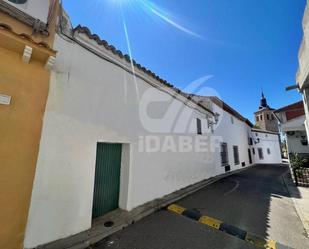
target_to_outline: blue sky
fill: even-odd
[[[74,26],[81,24],[88,27],[95,33],[125,53],[129,53],[124,26],[125,21],[132,55],[135,60],[179,88],[183,89],[194,80],[207,75],[214,75],[211,79],[205,82],[204,86],[214,89],[223,100],[249,119],[253,120],[253,112],[257,110],[262,88],[272,108],[276,108],[300,100],[300,95],[295,91],[285,92],[284,87],[295,83],[295,76],[298,65],[297,56],[302,36],[301,22],[305,6],[306,0],[189,0],[90,0],[84,1],[62,0]]]

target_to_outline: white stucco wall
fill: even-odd
[[[41,20],[41,21],[46,23],[47,21],[49,8],[49,4],[50,0],[29,0],[24,4],[15,4],[7,0],[3,0],[6,2],[12,5],[20,10],[37,19]]]
[[[309,45],[308,47],[309,41],[309,13],[308,0],[307,3],[304,13],[302,25],[303,27],[303,34],[304,32],[303,38],[298,54],[299,66],[298,70],[296,74],[296,81],[301,91],[303,98],[305,114],[306,117],[305,124],[307,134],[309,137],[309,101],[308,103],[309,97],[309,80],[308,76],[309,72]]]
[[[295,131],[293,135],[289,135],[289,134],[286,135],[287,139],[287,143],[288,153],[295,153],[308,154],[309,152],[309,146],[307,145],[303,145],[301,142],[304,138],[307,139],[306,131],[304,130],[302,131]]]
[[[218,106],[214,104],[214,112],[223,113],[220,117],[220,121],[216,127],[214,135],[222,138],[222,142],[227,143],[228,148],[229,164],[232,170],[234,170],[242,168],[242,162],[246,162],[245,163],[247,167],[249,165],[248,144],[248,138],[250,134],[250,127],[245,123],[241,121],[235,117],[233,117],[233,124],[231,120],[232,115],[223,110]],[[217,175],[225,173],[225,167],[221,165],[221,157],[220,153],[215,153],[216,161],[216,171]],[[239,165],[235,165],[234,161],[233,146],[238,146],[239,150],[239,159],[240,163]]]
[[[309,46],[308,48],[309,40],[309,9],[308,4],[307,4],[305,9],[302,23],[303,29],[303,34],[304,32],[303,39],[301,45],[299,49],[298,57],[299,61],[299,68],[296,77],[297,82],[299,85],[300,89],[307,88],[309,84],[308,78],[309,68]]]
[[[308,138],[309,136],[309,101],[308,103],[309,97],[309,88],[305,88],[302,93],[303,100],[304,106],[305,115],[305,119],[304,123],[307,135]]]
[[[142,96],[150,89],[147,94],[155,99],[165,99],[165,102],[160,102],[158,107],[155,102],[149,106],[150,117],[157,118],[165,114],[173,100],[166,94],[154,88],[136,77],[136,83],[132,76],[120,68],[98,57],[77,45],[65,41],[57,35],[54,48],[59,51],[55,70],[52,76],[42,135],[35,179],[25,242],[25,247],[29,248],[71,235],[91,227],[92,203],[97,142],[108,142],[130,144],[130,162],[125,166],[131,168],[121,172],[127,172],[126,176],[122,175],[122,192],[127,191],[127,196],[121,195],[120,206],[124,209],[130,210],[139,205],[184,187],[215,175],[214,162],[209,163],[204,153],[189,152],[185,153],[169,152],[167,147],[163,146],[165,135],[171,133],[171,137],[176,141],[180,136],[185,135],[193,138],[197,137],[196,130],[196,116],[202,120],[204,133],[209,131],[206,125],[205,114],[186,107],[179,101],[174,102],[174,109],[180,107],[181,116],[175,118],[171,115],[156,126],[164,133],[157,132],[153,133],[145,129],[140,117],[140,108]],[[140,136],[151,135],[160,139],[161,146],[163,151],[154,153],[138,152],[138,145]],[[169,126],[176,120],[177,125],[173,129],[180,131],[185,127],[185,132],[173,133]]]
[[[212,135],[205,118],[207,113],[199,108],[195,109],[185,106],[183,102],[175,99],[165,92],[151,86],[140,78],[135,78],[129,73],[117,66],[100,58],[74,43],[66,41],[56,35],[55,48],[58,52],[56,66],[52,76],[43,129],[25,240],[25,247],[30,248],[75,234],[91,227],[92,207],[97,142],[123,143],[123,152],[119,206],[123,209],[129,210],[142,204],[208,178],[225,172],[225,168],[221,166],[220,142],[228,142],[230,166],[232,170],[242,168],[241,162],[249,164],[248,153],[248,136],[251,127],[235,118],[232,125],[230,115],[214,104],[214,112],[221,113],[220,121]],[[208,139],[209,152],[192,150],[180,152],[178,140],[189,138],[195,140],[202,138]],[[159,150],[154,152],[142,150],[146,137],[160,143]],[[233,145],[239,146],[240,165],[234,166]],[[200,118],[202,123],[203,136],[196,134],[196,118]],[[274,153],[268,158],[265,150],[265,162],[280,162]],[[262,145],[273,144],[272,150],[279,149],[272,140],[267,142],[263,140]]]
[[[306,119],[305,115],[298,117],[288,121],[283,122],[281,126],[282,130],[285,134],[286,136],[288,153],[298,153],[305,154],[309,153],[309,146],[307,145],[303,145],[301,141],[306,140],[307,140],[306,123]]]
[[[255,153],[255,155],[252,153],[254,160],[255,164],[265,164],[280,163],[282,162],[280,146],[279,140],[279,136],[276,134],[272,134],[260,132],[253,131],[252,134],[253,140],[255,141],[251,147],[251,152],[252,152],[254,147]],[[263,150],[264,159],[260,159],[259,156],[258,152],[258,148],[262,148]],[[268,148],[270,149],[270,154],[266,153]]]
[[[283,132],[294,131],[304,131],[305,129],[305,115],[298,117],[288,121],[286,121],[281,124],[281,128]]]

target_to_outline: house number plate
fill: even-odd
[[[5,95],[4,94],[0,94],[0,104],[5,105],[10,105],[11,100],[11,96]]]

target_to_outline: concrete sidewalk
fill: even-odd
[[[299,187],[295,186],[291,177],[290,173],[289,172],[283,176],[284,180],[284,181],[293,201],[297,212],[303,224],[305,231],[306,229],[307,236],[308,238],[309,232],[309,188],[303,187]]]

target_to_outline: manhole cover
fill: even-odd
[[[110,221],[108,221],[104,223],[104,226],[107,227],[112,227],[114,224],[114,222]]]

